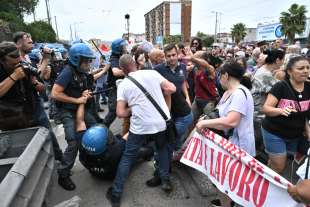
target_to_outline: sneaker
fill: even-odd
[[[109,187],[108,191],[107,191],[106,195],[107,201],[108,199],[112,207],[120,207],[120,198],[116,196],[115,197],[112,193],[112,187]]]
[[[63,188],[68,191],[73,191],[76,187],[76,186],[69,176],[67,177],[59,177],[58,180],[58,184]]]
[[[149,187],[156,187],[161,185],[161,180],[159,176],[153,176],[152,178],[146,181],[146,185]]]
[[[172,185],[170,181],[171,180],[166,180],[162,182],[162,184],[161,189],[167,193],[170,193],[172,190]]]

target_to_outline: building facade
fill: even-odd
[[[191,35],[191,20],[192,0],[180,0],[178,1],[165,1],[160,4],[144,15],[145,19],[145,31],[146,39],[151,42],[155,44],[162,44],[163,38],[170,35],[181,35],[184,42],[189,42]]]

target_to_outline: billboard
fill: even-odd
[[[181,33],[181,3],[179,2],[170,2],[170,35],[180,35]]]
[[[284,34],[282,34],[281,30],[282,26],[280,23],[276,23],[274,24],[262,25],[258,25],[256,35],[257,41],[265,40],[269,41],[270,40],[274,40],[280,38],[284,38]],[[296,34],[295,37],[296,38],[307,38],[309,34],[310,30],[310,18],[307,18],[304,32],[301,34],[300,35]]]

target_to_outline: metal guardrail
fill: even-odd
[[[54,167],[54,157],[52,144],[48,130],[44,128],[30,128],[21,130],[11,131],[0,133],[0,136],[5,135],[9,136],[12,142],[11,146],[7,153],[5,158],[0,159],[0,207],[41,207],[51,178]]]

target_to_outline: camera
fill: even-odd
[[[27,75],[36,76],[38,77],[40,75],[40,71],[38,71],[38,69],[34,67],[29,63],[25,61],[21,61],[19,65],[20,66],[22,67],[24,71]]]

